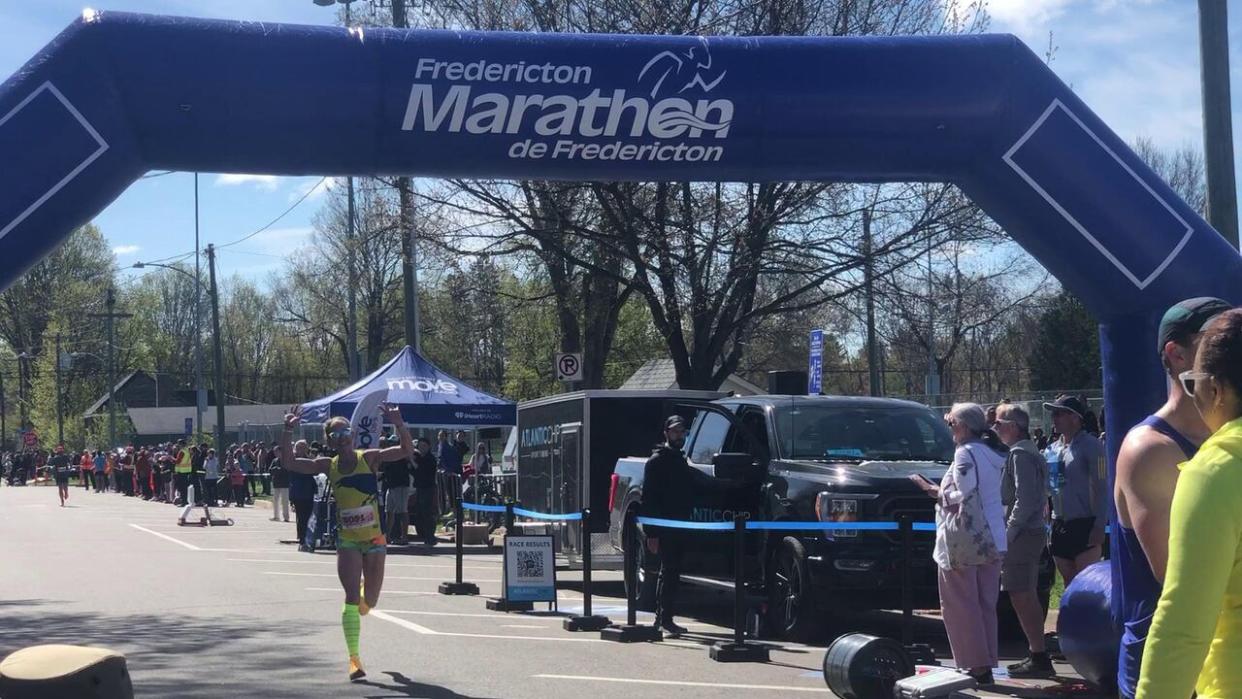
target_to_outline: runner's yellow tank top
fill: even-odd
[[[348,474],[342,474],[339,467],[339,455],[332,457],[328,475],[333,487],[337,506],[339,530],[338,537],[357,542],[371,541],[382,535],[378,499],[378,484],[376,476],[366,464],[362,450],[355,450],[356,460],[355,470]]]

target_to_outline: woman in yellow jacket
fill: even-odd
[[[1193,459],[1183,464],[1171,510],[1168,570],[1143,657],[1136,699],[1186,699],[1196,690],[1200,699],[1235,699],[1242,696],[1242,308],[1221,313],[1204,328],[1194,367],[1179,377],[1213,433]]]

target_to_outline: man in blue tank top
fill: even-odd
[[[1158,350],[1162,365],[1170,377],[1167,402],[1154,414],[1147,418],[1125,435],[1117,461],[1114,495],[1120,528],[1113,542],[1113,618],[1122,631],[1118,668],[1119,693],[1125,699],[1134,699],[1147,634],[1160,594],[1168,560],[1170,509],[1179,472],[1178,465],[1191,457],[1210,434],[1191,398],[1187,397],[1176,377],[1193,366],[1200,330],[1216,316],[1232,307],[1224,300],[1202,296],[1177,303],[1166,312],[1159,327]]]

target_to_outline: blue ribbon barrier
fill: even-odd
[[[507,509],[503,506],[491,505],[482,505],[464,502],[462,504],[463,509],[481,512],[504,513]]]
[[[515,515],[543,520],[558,521],[580,521],[582,518],[582,513],[578,512],[561,514],[543,513],[515,507],[513,511]],[[501,511],[504,511],[502,506]]]
[[[860,522],[844,522],[748,521],[745,526],[746,530],[793,531],[805,530],[836,531],[846,530],[853,531],[899,531],[900,523],[888,521]],[[647,525],[690,530],[729,531],[735,529],[731,522],[697,522],[647,517],[637,517],[638,523]],[[935,532],[936,525],[930,522],[913,522],[912,527],[913,531]]]
[[[680,529],[685,529],[719,531],[733,531],[734,525],[730,522],[697,522],[657,518],[645,517],[639,516],[636,521],[640,524]]]

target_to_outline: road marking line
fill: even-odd
[[[530,625],[508,624],[500,625],[501,628],[531,629],[543,629],[548,627],[537,625]]]
[[[419,615],[430,616],[453,617],[484,618],[495,620],[503,618],[514,618],[512,616],[501,613],[482,614],[476,613],[439,612],[415,610],[405,610],[387,609],[387,613],[396,614]],[[384,590],[382,594],[387,594],[389,590]],[[533,628],[543,628],[542,626],[532,627]],[[427,594],[438,594],[436,593],[424,593]],[[551,619],[555,621],[560,619]]]
[[[480,634],[436,631],[408,620],[395,617],[383,611],[372,609],[370,615],[425,635],[432,635],[446,637],[479,638],[510,640],[508,641],[521,640],[542,641],[603,643],[608,642],[598,638],[554,637],[525,636],[517,635]]]
[[[136,524],[130,523],[129,526],[156,536],[184,547],[191,550],[198,551],[204,550],[199,547],[179,540],[167,535],[143,527]]]
[[[385,595],[437,595],[439,592],[413,591],[399,591],[385,589],[381,592]],[[341,588],[326,588],[308,587],[304,590],[310,591],[333,592],[342,592]]]
[[[299,577],[322,577],[337,578],[337,574],[300,573],[288,572],[263,571],[264,575],[294,576]],[[424,577],[402,576],[389,576],[385,575],[385,580],[410,580],[427,581],[444,582],[443,577]],[[499,580],[487,579],[476,579],[471,582],[499,583]]]
[[[440,635],[440,633],[410,621],[394,617],[380,610],[372,609],[370,615],[425,635]]]
[[[265,559],[231,558],[225,559],[234,562],[249,562],[279,564],[307,564],[336,565],[335,558],[325,557],[321,560],[285,560]],[[398,567],[417,568],[455,569],[453,565],[435,565],[400,563],[394,563],[391,559],[387,559],[385,564],[386,568]],[[463,566],[463,570],[484,570],[496,573],[495,567]]]
[[[705,687],[735,689],[826,693],[830,691],[825,687],[809,687],[743,684],[661,680],[591,676],[564,675],[550,674],[536,674],[531,678],[585,681],[642,684],[668,686]]]

